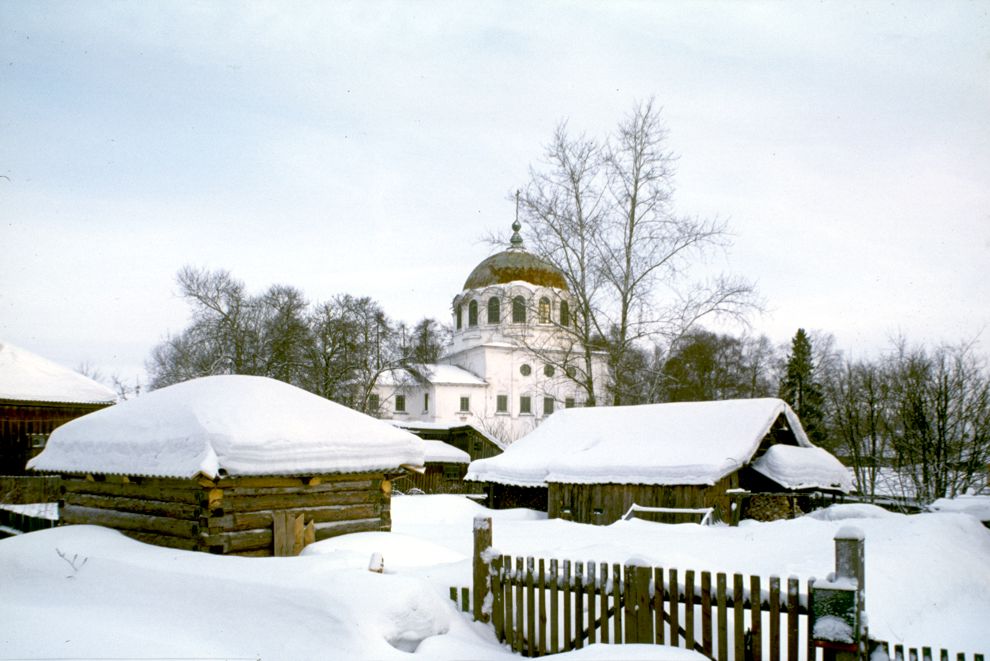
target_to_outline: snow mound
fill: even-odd
[[[467,559],[467,556],[426,540],[398,533],[384,532],[364,532],[335,537],[308,545],[303,551],[302,555],[339,554],[353,558],[355,568],[367,566],[372,553],[380,553],[383,559],[386,573],[396,567],[419,567],[456,562]]]
[[[47,402],[99,404],[110,404],[117,401],[117,397],[113,390],[83,375],[28,351],[0,341],[0,399]]]
[[[841,521],[849,519],[877,519],[899,517],[904,515],[891,512],[879,506],[868,504],[835,504],[823,509],[817,510],[805,516],[822,521]]]
[[[934,512],[949,512],[969,514],[984,522],[990,522],[990,496],[982,495],[965,495],[952,498],[940,498],[933,502],[928,508]]]
[[[54,430],[44,451],[27,466],[39,470],[190,478],[200,473],[212,478],[224,472],[234,475],[284,475],[357,472],[396,469],[402,464],[422,465],[423,445],[415,435],[293,386],[265,377],[229,375],[199,378],[148,393],[142,397],[78,418]]]

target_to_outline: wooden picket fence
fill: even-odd
[[[799,579],[771,577],[765,584],[762,577],[614,564],[501,556],[491,560],[491,621],[498,639],[529,658],[570,650],[596,643],[650,643],[686,647],[720,660],[763,658],[763,648],[770,661],[814,659],[816,651],[807,634],[806,619],[812,579],[802,591]]]

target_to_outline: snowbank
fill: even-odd
[[[934,512],[951,512],[968,514],[973,516],[983,522],[990,522],[990,496],[984,495],[965,495],[954,498],[940,498],[933,502],[928,508]]]
[[[83,472],[188,478],[200,473],[213,478],[223,471],[233,475],[278,475],[336,473],[397,469],[402,464],[422,465],[423,445],[415,435],[285,383],[262,377],[228,375],[199,378],[151,392],[141,397],[79,418],[56,429],[43,452],[29,463],[30,469],[62,472]]]
[[[712,484],[747,463],[772,425],[783,414],[801,448],[812,448],[796,415],[785,402],[776,398],[758,399],[659,404],[639,406],[566,409],[554,414],[532,432],[512,444],[502,455],[471,462],[466,479],[524,486],[544,486],[550,482],[574,483],[675,484]],[[850,482],[843,474],[844,485]]]
[[[4,342],[0,342],[0,399],[47,402],[96,404],[109,404],[117,401],[117,397],[113,390],[76,372],[30,352]]]

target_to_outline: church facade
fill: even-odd
[[[579,384],[586,379],[588,367],[583,348],[573,334],[575,305],[562,272],[524,248],[517,220],[508,249],[486,258],[473,270],[452,302],[453,338],[439,364],[409,366],[386,375],[376,386],[379,415],[414,430],[469,425],[504,447],[536,427],[544,419],[558,409],[586,405],[586,390]],[[597,401],[603,401],[608,372],[603,354],[592,353],[591,367]]]

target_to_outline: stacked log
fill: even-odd
[[[116,529],[133,538],[161,546],[229,555],[272,556],[276,548],[291,548],[292,544],[276,544],[274,523],[275,513],[286,512],[302,517],[303,525],[311,527],[313,539],[319,540],[351,532],[390,530],[390,483],[381,472],[301,477],[232,477],[183,479],[118,476],[66,476],[63,480],[62,522],[68,524],[96,524]]]

